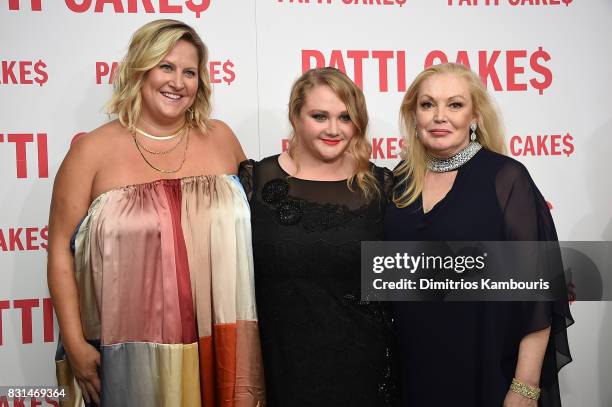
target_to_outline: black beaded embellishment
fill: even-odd
[[[278,203],[282,200],[287,197],[289,190],[289,184],[285,180],[276,178],[271,180],[264,185],[261,192],[262,200],[267,203],[273,205]]]
[[[276,212],[277,218],[280,223],[284,225],[294,225],[298,223],[302,217],[303,213],[302,209],[299,203],[295,201],[288,199],[283,200],[285,201],[280,202],[277,208]]]
[[[280,224],[289,226],[297,224],[302,219],[303,211],[302,207],[299,201],[288,196],[289,190],[289,185],[287,181],[283,179],[277,178],[269,181],[263,186],[261,194],[262,200],[276,209],[276,218]]]
[[[278,223],[289,226],[300,223],[307,231],[324,230],[344,226],[353,219],[361,217],[368,217],[367,204],[355,210],[351,210],[344,205],[314,203],[298,198],[289,196],[290,185],[285,179],[275,178],[264,184],[261,191],[261,200],[274,210],[276,219]]]
[[[381,374],[378,385],[378,392],[385,406],[394,406],[396,403],[398,390],[397,385],[397,379],[394,365],[394,347],[392,343],[393,331],[393,319],[388,308],[384,303],[376,301],[370,301],[368,297],[363,301],[357,293],[348,293],[343,295],[343,299],[348,303],[352,303],[359,307],[363,312],[381,324],[381,328],[387,330],[389,336],[387,348],[385,350],[385,367]]]

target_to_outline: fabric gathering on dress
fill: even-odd
[[[74,239],[75,268],[84,336],[91,344],[100,344],[101,405],[109,407],[132,406],[264,406],[264,384],[254,292],[249,206],[237,176],[217,175],[163,180],[117,188],[102,194],[93,201],[86,216],[78,227]],[[56,363],[59,384],[77,392],[68,361],[60,341]],[[69,404],[65,401],[62,405],[81,405],[75,397]]]
[[[392,172],[374,166],[370,167],[380,185],[381,197],[368,201],[359,188],[349,189],[346,181],[315,181],[290,177],[279,165],[277,155],[258,162],[248,161],[241,163],[239,175],[251,204],[257,305],[262,345],[268,407],[343,406],[389,406],[393,403],[395,388],[393,365],[393,337],[390,324],[390,315],[385,304],[360,300],[360,241],[382,239],[382,217],[392,185]]]
[[[541,394],[538,406],[561,406],[557,373],[560,368],[571,361],[566,329],[573,322],[567,301],[541,302],[432,302],[397,302],[393,304],[398,330],[402,406],[449,406],[484,407],[501,406],[508,391],[516,368],[520,341],[526,334],[551,327],[551,332],[543,363],[540,381]],[[421,196],[405,208],[390,205],[385,218],[385,241],[557,241],[557,235],[548,206],[523,165],[512,159],[482,148],[471,160],[459,168],[452,189],[428,212],[424,214]]]

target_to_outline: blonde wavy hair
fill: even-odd
[[[142,83],[148,72],[158,64],[171,50],[179,40],[187,41],[196,47],[198,54],[198,88],[194,102],[185,114],[187,125],[199,128],[204,132],[211,112],[211,88],[208,69],[208,49],[193,28],[180,21],[168,19],[160,19],[148,23],[137,30],[132,36],[127,53],[120,64],[115,76],[113,84],[113,94],[107,105],[107,114],[116,114],[122,125],[133,131],[141,113],[142,99],[140,90]]]
[[[365,98],[363,92],[351,79],[338,69],[328,67],[312,69],[307,71],[295,81],[292,87],[289,102],[288,117],[293,130],[289,140],[288,149],[288,154],[295,160],[295,150],[300,141],[300,135],[295,129],[308,92],[317,86],[328,86],[345,105],[350,118],[357,131],[350,140],[347,151],[355,161],[355,172],[347,181],[348,188],[352,191],[355,181],[366,198],[371,199],[381,195],[377,180],[370,167],[371,144],[367,137],[368,116]]]
[[[400,127],[403,133],[404,145],[401,154],[402,161],[394,171],[396,179],[393,196],[393,201],[397,207],[403,208],[414,202],[422,192],[426,170],[427,152],[423,145],[419,140],[416,133],[416,115],[417,101],[421,84],[427,79],[435,75],[452,74],[465,79],[467,83],[472,101],[473,111],[477,121],[477,140],[484,148],[502,154],[506,154],[503,127],[497,110],[480,79],[479,76],[461,64],[451,63],[435,65],[422,71],[414,80],[407,91],[402,101],[400,109]]]

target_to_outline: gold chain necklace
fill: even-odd
[[[134,126],[134,130],[144,136],[150,139],[157,140],[170,140],[178,136],[186,126],[185,127],[186,123],[185,125],[181,126],[177,132],[168,136],[154,136],[148,133],[147,133],[140,129]]]
[[[164,155],[169,153],[175,150],[182,141],[185,134],[185,132],[183,132],[177,142],[167,150],[159,151],[150,150],[139,141],[135,134],[134,133],[134,138],[139,147],[148,153],[156,155]]]
[[[146,163],[153,169],[164,174],[175,173],[181,170],[185,162],[189,136],[189,127],[186,131],[185,142],[185,146],[182,160],[180,164],[177,169],[172,170],[168,170],[157,167],[152,164],[145,156],[136,138],[135,134],[132,134],[137,148],[141,156]]]

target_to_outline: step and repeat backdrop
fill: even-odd
[[[109,121],[102,108],[110,96],[112,79],[133,32],[144,23],[159,18],[178,18],[195,27],[210,48],[210,69],[214,92],[214,117],[224,120],[235,131],[248,157],[257,159],[283,151],[290,128],[286,110],[291,83],[306,69],[330,65],[345,71],[366,93],[371,122],[372,160],[391,169],[397,164],[402,143],[398,123],[398,110],[403,94],[417,73],[430,65],[448,61],[463,63],[478,73],[503,113],[509,155],[524,163],[549,203],[561,240],[612,240],[612,81],[611,70],[612,4],[610,0],[105,0],[0,0],[0,317],[0,385],[55,385],[53,357],[59,333],[46,283],[47,217],[54,176],[73,138]],[[571,308],[577,323],[568,330],[574,362],[560,371],[564,405],[612,406],[612,302],[573,302]],[[31,406],[58,405],[50,400],[33,400]],[[2,398],[0,406],[22,405]]]

